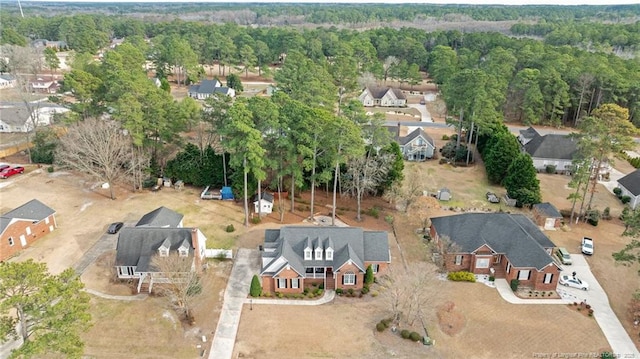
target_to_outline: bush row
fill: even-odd
[[[452,272],[448,273],[447,278],[452,281],[463,281],[474,282],[476,281],[475,276],[473,273],[466,271],[458,271],[456,272]]]

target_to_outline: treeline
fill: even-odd
[[[568,6],[534,5],[518,6],[508,5],[475,5],[393,4],[267,4],[212,4],[132,3],[115,4],[81,4],[57,3],[42,4],[32,3],[24,7],[27,14],[47,15],[58,12],[70,13],[69,11],[98,13],[118,15],[125,14],[160,14],[171,15],[213,13],[219,12],[230,13],[243,13],[236,20],[246,24],[268,24],[279,18],[297,18],[304,22],[319,24],[357,24],[396,21],[414,21],[426,18],[446,19],[453,17],[461,17],[481,21],[501,21],[529,19],[552,21],[561,21],[587,19],[594,19],[598,21],[618,21],[625,18],[636,18],[640,12],[640,5],[586,6]],[[19,9],[5,6],[8,12],[17,13]],[[247,19],[251,19],[251,23],[244,23]]]

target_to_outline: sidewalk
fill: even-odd
[[[309,306],[320,305],[328,303],[332,301],[335,297],[335,291],[331,290],[325,290],[323,297],[316,299],[312,300],[292,299],[257,299],[249,298],[245,299],[245,304],[255,304],[278,305],[288,305]]]
[[[574,302],[566,299],[525,299],[517,297],[513,292],[511,288],[506,279],[502,278],[501,279],[495,278],[495,286],[502,298],[509,303],[514,304],[566,304]]]

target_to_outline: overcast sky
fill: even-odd
[[[544,0],[462,0],[458,1],[444,0],[410,1],[412,0],[368,0],[364,1],[342,0],[330,0],[326,2],[315,0],[289,1],[269,0],[236,0],[232,1],[206,0],[201,0],[196,2],[219,3],[244,3],[248,2],[271,3],[363,3],[384,3],[388,4],[401,3],[445,4],[492,4],[515,5],[602,5],[625,4],[639,4],[640,0]],[[84,2],[98,2],[111,3],[132,2],[134,1],[111,0],[68,0],[64,1],[56,0],[23,0],[26,6],[27,1]],[[143,0],[143,2],[170,2],[174,3],[179,2],[192,2],[194,1],[171,0],[167,1],[149,0]]]

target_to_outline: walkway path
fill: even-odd
[[[325,304],[331,302],[335,297],[335,291],[331,290],[325,290],[323,297],[314,300],[288,299],[257,299],[249,298],[245,299],[245,304],[256,304],[279,305],[288,305],[309,306]]]
[[[125,296],[111,295],[107,294],[91,289],[85,288],[84,291],[91,294],[104,299],[118,300],[125,301],[132,301],[143,300],[147,298],[149,296],[146,294],[140,294],[133,296]]]
[[[107,251],[116,249],[118,235],[114,234],[103,234],[99,240],[87,251],[83,255],[80,259],[74,266],[74,268],[77,274],[80,275],[101,255]]]

